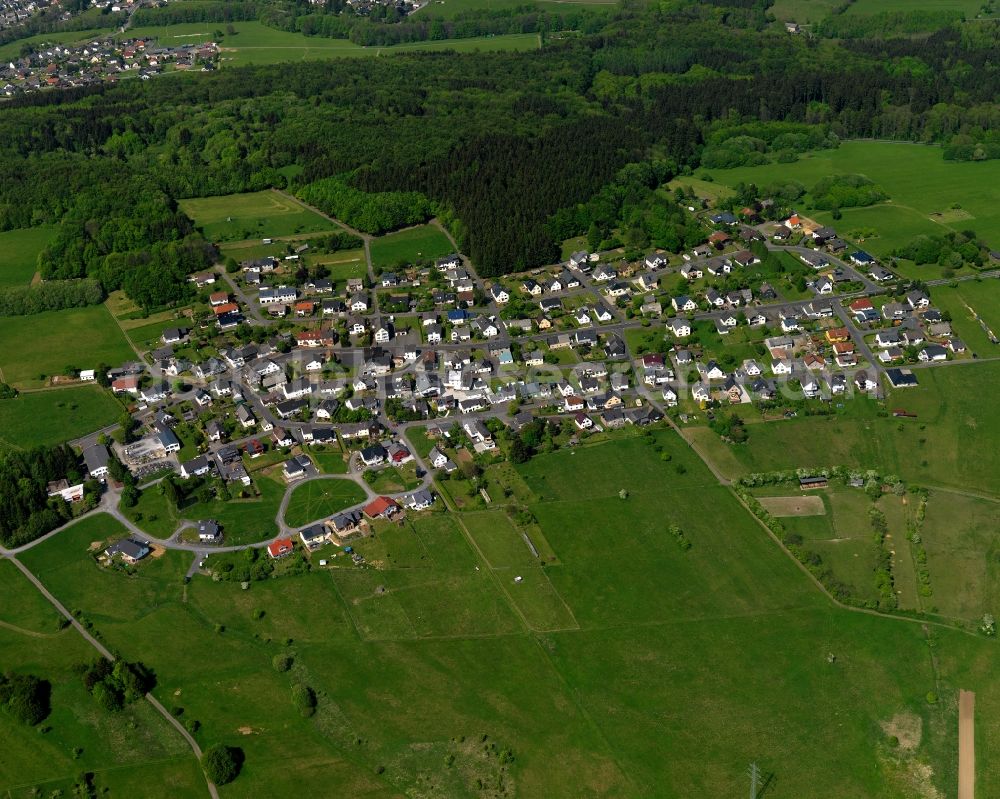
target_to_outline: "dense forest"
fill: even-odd
[[[0,494],[5,498],[0,510],[0,543],[11,548],[33,540],[71,518],[69,506],[60,497],[48,498],[46,487],[50,481],[68,478],[72,484],[81,481],[82,475],[79,459],[68,445],[49,448],[38,448],[28,451],[8,450],[0,460]]]
[[[665,175],[715,165],[792,160],[805,149],[834,147],[844,138],[870,137],[942,143],[950,158],[986,158],[998,153],[1000,70],[995,55],[1000,26],[995,20],[964,26],[951,22],[931,33],[895,38],[877,31],[845,41],[787,34],[768,15],[767,2],[677,0],[668,4],[628,3],[578,22],[572,15],[551,17],[545,25],[575,25],[574,36],[549,35],[542,50],[522,53],[425,53],[379,58],[234,68],[178,78],[26,95],[5,104],[0,115],[0,229],[62,221],[60,233],[39,264],[46,278],[98,280],[106,291],[121,287],[146,309],[182,300],[187,289],[180,277],[217,257],[176,205],[181,198],[281,187],[376,232],[437,213],[486,276],[553,261],[562,236],[570,232],[603,236],[614,217],[626,210],[633,240],[684,246],[688,237],[668,198],[650,196],[625,204],[613,194],[635,190],[619,182],[627,165],[653,165]],[[298,31],[309,16],[338,17],[334,8],[213,2],[202,4],[221,19],[283,14],[281,24]],[[826,186],[831,205],[868,201],[878,187]],[[524,10],[471,13],[481,23],[539,13]],[[194,4],[179,4],[170,13],[189,13]],[[380,24],[404,30],[411,20]]]

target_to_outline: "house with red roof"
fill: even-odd
[[[282,538],[284,539],[277,539],[269,544],[267,548],[269,556],[273,559],[279,559],[292,553],[294,546],[292,539]]]
[[[389,518],[401,508],[393,499],[384,496],[380,496],[368,504],[363,508],[363,512],[369,519],[385,518]]]
[[[213,307],[224,305],[229,302],[229,295],[226,291],[212,292],[209,297],[210,303]]]

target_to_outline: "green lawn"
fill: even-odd
[[[434,225],[423,225],[386,235],[375,239],[371,245],[371,253],[373,264],[384,268],[390,268],[410,264],[418,260],[430,260],[450,254],[454,249],[445,235]]]
[[[91,385],[70,387],[22,394],[14,399],[0,400],[0,440],[4,445],[25,448],[59,443],[77,438],[114,423],[120,419],[123,407],[109,391]]]
[[[865,175],[884,188],[890,198],[890,203],[862,209],[843,209],[843,219],[834,222],[827,212],[812,213],[807,197],[799,209],[825,224],[833,224],[839,232],[849,235],[852,230],[870,227],[876,229],[878,236],[865,242],[865,248],[880,256],[918,234],[938,234],[949,229],[960,230],[972,229],[995,246],[1000,245],[1000,208],[995,201],[995,187],[1000,179],[1000,161],[950,162],[943,160],[940,148],[915,144],[848,141],[836,149],[805,154],[795,163],[708,171],[716,180],[732,187],[739,182],[753,182],[763,189],[776,180],[797,180],[809,189],[820,179],[829,175],[857,173]],[[950,222],[935,222],[931,214],[948,212],[952,203],[959,203],[966,218]]]
[[[415,489],[420,484],[415,475],[416,466],[411,463],[402,467],[388,467],[377,471],[375,480],[370,483],[372,491],[381,494],[394,494]]]
[[[43,226],[41,227],[0,232],[0,251],[3,255],[3,260],[0,264],[0,287],[23,285],[30,283],[37,270],[37,256],[54,236],[57,230],[56,226]]]
[[[293,527],[299,527],[333,515],[351,506],[361,503],[365,498],[365,493],[353,480],[345,479],[312,480],[295,488],[292,493],[285,515],[285,523]]]
[[[235,545],[262,541],[273,537],[279,532],[275,520],[285,486],[270,477],[260,473],[253,473],[253,481],[261,495],[246,499],[234,498],[228,501],[214,500],[208,503],[190,502],[179,510],[173,507],[155,485],[142,492],[138,504],[132,508],[123,508],[129,519],[155,537],[166,538],[173,534],[181,520],[197,521],[203,519],[214,519],[222,525],[226,544]]]
[[[78,369],[96,368],[101,361],[112,366],[136,358],[134,353],[114,319],[103,305],[87,307],[45,312],[28,316],[0,318],[0,373],[4,382],[20,387],[36,387],[44,384],[47,377],[62,374],[67,367]]]
[[[295,235],[295,234],[339,229],[335,224],[275,191],[264,191],[251,193],[182,200],[180,206],[210,240],[221,242]]]
[[[312,60],[345,57],[376,57],[394,53],[433,51],[449,51],[466,52],[479,50],[484,52],[506,50],[518,51],[536,49],[540,46],[537,34],[510,34],[478,38],[424,41],[388,47],[363,47],[347,40],[305,36],[304,34],[270,28],[258,22],[233,22],[237,35],[226,35],[220,41],[222,66],[241,66],[251,64],[270,64],[291,61]],[[184,23],[167,26],[146,26],[133,28],[128,31],[128,37],[147,37],[157,39],[162,45],[175,45],[188,42],[202,42],[214,40],[214,31],[219,27],[219,23]]]
[[[85,553],[88,544],[114,531],[101,517],[42,544],[26,558],[63,602],[82,611],[108,644],[150,664],[158,675],[157,695],[200,721],[199,743],[240,745],[248,758],[243,772],[223,796],[272,796],[292,791],[381,797],[427,790],[438,796],[477,795],[476,780],[503,784],[508,795],[567,797],[730,796],[746,789],[745,764],[755,760],[772,780],[774,796],[812,796],[821,784],[824,797],[912,797],[913,779],[949,796],[956,774],[956,688],[975,689],[984,724],[976,726],[980,792],[991,796],[1000,778],[989,765],[1000,753],[1000,690],[995,689],[995,647],[989,642],[934,628],[934,663],[921,625],[836,610],[674,434],[663,429],[651,435],[620,433],[603,442],[543,455],[516,467],[535,499],[526,504],[543,568],[503,512],[409,514],[402,523],[376,523],[374,534],[354,542],[367,563],[359,568],[341,555],[298,575],[241,585],[197,576],[184,587],[187,556],[169,554],[130,577],[100,570]],[[903,717],[922,727],[921,739],[911,752],[893,749],[882,725]],[[289,689],[297,681],[310,685],[319,697],[316,715],[304,719],[292,704]],[[513,762],[503,771],[486,743],[511,750]],[[272,669],[272,659],[283,652],[294,658],[288,673]],[[692,547],[684,551],[666,528],[678,524]],[[844,524],[864,510],[864,503],[844,506]],[[930,690],[942,698],[934,705],[924,699]]]

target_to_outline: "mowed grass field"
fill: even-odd
[[[124,408],[110,392],[93,385],[76,386],[21,394],[17,398],[0,400],[0,443],[7,446],[25,448],[42,445],[50,445],[77,438],[117,422]]]
[[[220,242],[286,236],[310,232],[340,229],[327,219],[274,191],[263,191],[252,193],[182,200],[179,204],[182,210],[188,215],[210,240]]]
[[[726,444],[707,428],[689,427],[684,433],[728,477],[784,469],[839,465],[880,470],[920,485],[944,487],[1000,495],[1000,425],[986,397],[1000,389],[1000,363],[967,361],[944,367],[914,370],[920,383],[917,388],[889,392],[884,408],[905,410],[918,416],[909,420],[878,416],[878,405],[867,399],[856,398],[846,401],[844,411],[829,417],[803,417],[775,422],[748,423],[749,441],[741,445]]]
[[[536,457],[517,468],[532,493],[541,560],[535,559],[501,511],[408,514],[403,523],[377,523],[374,535],[355,542],[367,565],[356,568],[342,555],[299,576],[255,582],[247,589],[197,576],[185,587],[186,554],[170,553],[129,577],[97,568],[87,554],[87,545],[115,531],[114,522],[97,516],[92,528],[72,529],[32,549],[24,558],[57,597],[92,621],[107,643],[157,670],[157,696],[200,721],[199,744],[237,744],[247,752],[244,771],[222,796],[273,796],[292,791],[377,797],[425,791],[438,796],[478,795],[476,780],[497,785],[500,763],[482,752],[492,743],[514,755],[501,777],[508,795],[567,797],[728,796],[746,790],[745,765],[755,760],[771,779],[771,797],[812,796],[821,785],[824,797],[912,797],[932,788],[947,797],[956,779],[957,685],[978,692],[977,758],[983,795],[1000,790],[1000,776],[989,765],[1000,753],[1000,691],[994,689],[995,645],[946,630],[835,609],[671,431],[648,436],[627,432],[604,442]],[[921,730],[913,749],[893,748],[883,727],[904,718]],[[291,685],[302,682],[317,691],[317,713],[304,719],[291,702]],[[543,628],[546,597],[558,597],[575,624]],[[289,672],[275,671],[271,660],[281,653],[294,658]],[[666,528],[677,523],[692,546],[684,551]],[[553,592],[534,594],[530,589],[543,572]],[[926,635],[932,634],[935,669]]]
[[[347,40],[305,36],[300,33],[269,28],[258,22],[233,22],[237,35],[225,35],[220,41],[222,65],[242,66],[252,64],[268,64],[292,61],[328,59],[332,58],[377,57],[395,53],[447,51],[465,52],[478,51],[518,51],[538,49],[540,43],[537,34],[511,34],[488,37],[417,42],[389,47],[363,47]],[[128,36],[153,38],[163,45],[174,45],[190,42],[198,43],[216,40],[213,33],[220,27],[218,23],[184,23],[166,26],[144,26],[129,29]]]
[[[28,316],[0,318],[0,371],[3,381],[20,388],[30,388],[45,385],[47,377],[61,374],[69,366],[79,369],[96,368],[101,362],[111,365],[118,365],[136,357],[120,329],[108,310],[102,305],[45,312]]]
[[[1000,246],[1000,206],[996,201],[996,187],[1000,181],[1000,161],[952,162],[943,160],[941,148],[913,144],[855,141],[845,141],[836,149],[803,154],[798,162],[721,170],[706,170],[717,181],[733,187],[740,182],[753,182],[763,189],[775,181],[799,180],[809,190],[823,177],[839,174],[863,174],[883,187],[890,197],[889,202],[867,208],[843,209],[843,218],[835,222],[828,212],[813,212],[807,195],[799,209],[823,224],[830,224],[845,235],[864,228],[874,228],[878,235],[863,242],[866,249],[881,257],[918,234],[936,235],[948,230],[974,230],[994,246]],[[952,222],[934,221],[932,213],[947,214],[954,203],[960,204],[966,218]]]
[[[366,494],[357,483],[349,479],[333,479],[315,480],[294,487],[285,514],[285,523],[294,527],[302,526],[330,516],[352,506],[360,503],[366,498]]]
[[[0,232],[0,287],[26,285],[30,283],[37,270],[37,256],[54,236],[57,230],[57,226],[41,226],[39,227]]]
[[[51,713],[38,728],[25,726],[0,713],[0,734],[4,743],[4,757],[0,758],[0,792],[9,797],[74,795],[73,786],[81,772],[93,772],[97,791],[114,796],[201,797],[208,794],[200,768],[184,741],[146,702],[138,702],[117,713],[104,712],[86,690],[74,666],[94,660],[97,653],[71,628],[62,629],[56,622],[62,618],[10,561],[0,561],[0,577],[5,593],[4,611],[0,611],[0,648],[4,671],[34,674],[52,684]],[[90,531],[80,531],[85,538]]]
[[[440,229],[432,225],[423,225],[382,236],[372,241],[370,248],[373,265],[385,268],[389,268],[412,263],[418,260],[432,260],[455,252],[449,240]]]
[[[189,501],[178,510],[167,499],[157,486],[152,486],[141,493],[138,503],[132,508],[122,508],[131,521],[155,537],[169,539],[183,520],[196,521],[203,519],[214,519],[222,526],[226,544],[235,545],[259,542],[273,537],[279,532],[275,520],[286,486],[268,476],[255,471],[251,478],[260,495],[245,499],[234,498],[228,501],[214,500],[205,503]]]

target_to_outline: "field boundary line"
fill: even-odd
[[[844,610],[886,619],[922,625],[931,625],[963,633],[972,637],[981,638],[976,633],[962,628],[952,623],[925,618],[918,618],[901,615],[890,614],[872,609],[852,606],[841,602],[831,595],[823,585],[787,548],[784,544],[750,508],[734,490],[730,489],[733,496],[770,538],[809,579],[829,601],[835,607]]]

